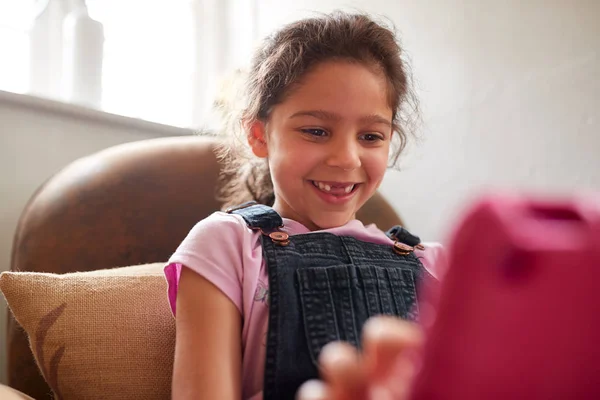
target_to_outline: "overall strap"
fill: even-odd
[[[225,212],[232,214],[237,214],[242,216],[249,228],[254,229],[259,229],[267,231],[275,230],[283,226],[283,221],[280,215],[275,210],[268,206],[251,201],[229,209]]]
[[[421,241],[419,237],[412,234],[407,230],[400,225],[396,225],[387,231],[386,234],[390,239],[400,242],[412,247],[415,247],[421,243]]]

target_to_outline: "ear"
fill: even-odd
[[[246,124],[246,129],[248,142],[251,148],[254,155],[260,158],[266,158],[268,155],[268,150],[266,138],[266,127],[264,122],[259,120],[255,120]]]

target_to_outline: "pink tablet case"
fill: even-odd
[[[486,197],[472,207],[454,231],[449,248],[449,268],[437,292],[428,292],[427,304],[421,304],[421,315],[427,334],[427,342],[422,354],[421,367],[412,391],[412,400],[437,399],[600,399],[600,197],[589,196],[562,200],[535,200],[516,196],[496,195]]]

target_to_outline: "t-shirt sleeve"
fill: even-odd
[[[242,221],[231,215],[219,212],[211,215],[196,224],[170,258],[164,270],[168,286],[168,297],[172,312],[175,316],[177,292],[182,269],[187,268],[199,274],[221,290],[237,307],[242,312],[242,298],[243,260],[242,253],[244,246],[244,235],[247,229]]]
[[[429,274],[439,281],[444,277],[447,267],[448,260],[445,248],[441,244],[432,242],[423,243],[425,250],[415,250],[415,253]]]

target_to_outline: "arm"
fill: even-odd
[[[216,287],[201,276],[187,268],[182,269],[177,298],[176,340],[172,392],[172,398],[178,400],[204,398],[210,399],[237,400],[241,399],[241,384],[242,354],[241,343],[242,321],[240,312],[231,300]]]

